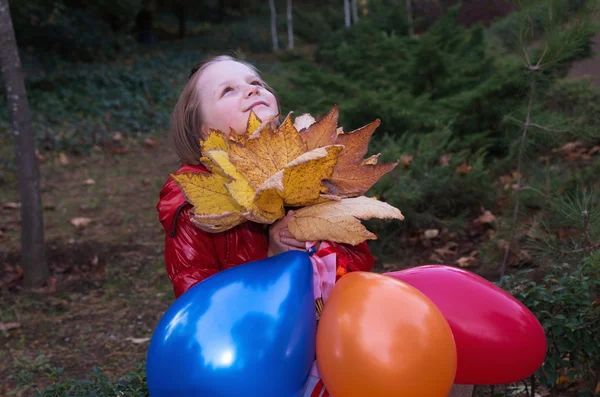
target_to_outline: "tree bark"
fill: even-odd
[[[185,5],[179,2],[176,6],[176,12],[178,20],[178,31],[179,39],[184,39],[186,35],[186,28]]]
[[[406,5],[406,9],[407,19],[409,27],[409,37],[414,37],[414,30],[412,4],[412,0],[407,0],[405,1]]]
[[[21,245],[22,263],[25,287],[34,287],[42,284],[49,279],[49,271],[46,260],[44,245],[43,216],[41,201],[38,163],[35,154],[31,116],[26,93],[22,68],[12,22],[8,0],[0,0],[0,63],[12,119],[12,128],[17,169],[17,176],[21,207]]]
[[[351,4],[352,10],[352,14],[353,24],[356,24],[358,21],[358,7],[357,0],[352,0]]]
[[[344,8],[345,20],[345,24],[346,28],[349,28],[351,25],[351,20],[350,5],[350,1],[348,0],[344,0]]]
[[[292,0],[287,0],[287,16],[288,38],[288,49],[292,50],[294,47],[293,23],[292,8]]]
[[[269,0],[270,11],[271,15],[271,31],[273,43],[273,51],[278,51],[279,49],[277,34],[277,18],[275,4],[274,0]]]

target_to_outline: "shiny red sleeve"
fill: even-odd
[[[212,236],[195,227],[191,222],[189,212],[192,206],[185,207],[175,220],[176,224],[171,233],[166,233],[165,242],[165,260],[168,276],[173,284],[174,291],[176,298],[182,294],[194,285],[212,275],[216,274],[220,269]]]
[[[354,246],[346,244],[328,242],[331,246],[318,251],[317,255],[323,256],[329,253],[336,253],[336,268],[336,281],[342,276],[348,272],[355,271],[371,271],[373,268],[375,263],[375,259],[372,255],[366,241]]]

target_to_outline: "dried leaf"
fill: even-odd
[[[400,162],[404,168],[408,167],[411,163],[414,157],[411,155],[402,155],[400,159]]]
[[[140,338],[129,337],[125,339],[135,344],[140,344],[145,343],[150,341],[150,338],[146,337]]]
[[[457,261],[456,260],[457,265],[462,268],[469,268],[473,266],[476,262],[476,258],[475,258],[471,256],[467,256],[459,258]]]
[[[301,136],[305,143],[308,150],[311,150],[320,147],[331,145],[335,143],[337,135],[336,129],[338,120],[338,109],[336,104],[326,115],[302,132]]]
[[[275,130],[271,125],[261,131],[259,136],[253,139],[249,139],[243,144],[233,142],[230,146],[230,157],[231,161],[240,172],[245,175],[252,187],[256,190],[268,178],[277,172],[306,151],[306,146],[299,134],[294,127],[289,116],[279,129]]]
[[[21,323],[17,322],[4,323],[0,322],[0,331],[7,331],[12,329],[19,328],[21,327]]]
[[[70,220],[70,223],[77,228],[83,228],[89,225],[92,221],[92,219],[85,217],[75,217]]]
[[[146,146],[152,148],[156,148],[160,146],[160,143],[150,138],[147,138],[143,141]]]
[[[230,179],[215,173],[180,173],[178,174],[171,174],[171,176],[181,189],[185,196],[187,201],[194,206],[194,211],[196,215],[215,216],[222,214],[240,213],[243,209],[232,197],[226,186]]]
[[[309,114],[303,114],[295,119],[294,123],[294,127],[300,132],[304,129],[308,128],[317,121]]]
[[[321,201],[321,194],[327,189],[322,186],[322,181],[332,175],[338,157],[343,149],[343,147],[339,145],[315,149],[303,154],[286,166],[283,175],[283,181],[284,191],[283,195],[285,203],[290,206],[311,205]]]
[[[373,165],[377,164],[378,160],[378,158],[380,155],[380,153],[377,154],[372,156],[366,159],[362,160],[359,164],[360,165]]]
[[[62,165],[67,165],[69,164],[69,160],[66,154],[61,152],[59,155],[59,163]]]
[[[369,239],[376,239],[377,237],[363,226],[360,221],[373,218],[402,220],[405,218],[398,209],[377,200],[365,197],[357,197],[313,205],[297,210],[288,226],[291,233],[298,239],[306,241],[324,240],[355,245]]]
[[[465,175],[469,173],[472,169],[472,166],[465,164],[467,163],[462,163],[461,165],[457,166],[456,171],[461,175]]]
[[[490,224],[494,222],[496,218],[489,210],[485,210],[483,214],[478,217],[479,222],[486,224]]]
[[[398,163],[386,163],[380,164],[349,165],[343,168],[335,166],[333,176],[329,179],[334,190],[332,193],[344,197],[358,196],[364,194],[378,181],[386,174],[396,167]]]
[[[424,231],[424,236],[426,239],[431,239],[436,238],[439,234],[439,230],[437,229],[429,229]]]
[[[301,116],[294,125],[290,114],[278,128],[273,117],[264,122],[251,113],[246,133],[238,135],[232,130],[228,136],[219,131],[211,130],[205,140],[201,142],[201,160],[209,169],[210,173],[187,173],[171,175],[182,190],[187,200],[194,206],[192,222],[204,231],[220,232],[246,221],[269,224],[284,216],[284,207],[305,207],[330,202],[340,202],[342,198],[358,196],[365,192],[386,173],[398,164],[376,164],[379,154],[363,159],[367,152],[369,139],[379,124],[379,120],[348,134],[344,134],[341,128],[337,128],[338,111],[335,106],[327,115],[317,122],[308,115]],[[355,224],[362,228],[358,220],[354,218]]]
[[[36,149],[35,152],[36,159],[41,163],[45,163],[46,161],[46,160],[45,156],[41,155],[39,151],[39,150]]]
[[[112,139],[113,141],[118,142],[123,140],[123,137],[121,133],[119,132],[115,132],[114,134],[113,132]]]
[[[337,135],[336,144],[344,145],[344,152],[340,155],[339,162],[339,167],[356,164],[362,161],[368,150],[368,144],[374,132],[380,124],[380,120],[378,119],[373,122],[352,132]]]
[[[445,154],[441,156],[440,161],[440,165],[445,166],[449,166],[451,158],[451,156],[446,154]]]
[[[89,178],[87,179],[82,183],[85,185],[95,185],[96,183],[95,179]]]
[[[17,202],[6,202],[2,204],[2,207],[5,209],[18,209],[21,207],[21,203]]]
[[[120,148],[115,148],[111,149],[111,153],[114,155],[122,155],[127,154],[131,152],[131,149],[130,149],[126,147],[118,147]]]

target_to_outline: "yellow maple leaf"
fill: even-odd
[[[180,187],[187,201],[194,207],[195,223],[203,230],[214,232],[223,231],[232,228],[245,221],[245,220],[240,214],[243,209],[231,196],[225,185],[230,180],[218,173],[182,173],[180,174],[171,174],[171,176]]]
[[[378,164],[379,153],[365,159],[370,138],[381,122],[377,120],[350,133],[344,133],[342,128],[337,126],[339,110],[335,107],[317,122],[308,114],[293,122],[290,114],[280,126],[276,126],[277,115],[264,121],[251,112],[245,133],[240,134],[232,130],[228,134],[212,129],[201,144],[202,162],[209,168],[210,173],[189,173],[172,175],[194,208],[193,223],[202,229],[211,232],[222,232],[246,221],[270,224],[284,216],[286,207],[301,207],[300,214],[294,225],[298,238],[337,241],[352,244],[376,237],[363,227],[359,220],[374,217],[403,219],[400,211],[386,204],[362,197],[357,201],[341,200],[363,194],[386,173],[398,164]],[[310,225],[325,229],[318,233],[310,230]]]
[[[272,124],[268,124],[260,132],[257,136],[250,137],[243,143],[233,142],[230,146],[230,159],[237,169],[247,177],[250,184],[254,189],[258,189],[269,177],[275,174],[289,163],[301,155],[306,152],[306,146],[303,141],[298,132],[294,127],[289,115],[278,130],[274,128]]]
[[[298,240],[309,241],[322,240],[355,245],[370,239],[378,238],[363,226],[360,220],[367,220],[372,218],[404,220],[404,217],[398,209],[386,203],[362,196],[354,198],[350,198],[308,206],[297,210],[288,225],[290,231]]]

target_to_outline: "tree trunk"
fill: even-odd
[[[350,4],[349,0],[344,0],[344,8],[345,20],[345,24],[346,28],[349,28],[351,25],[351,21]]]
[[[406,5],[406,9],[407,19],[409,27],[409,37],[414,37],[413,15],[412,6],[412,0],[407,0],[405,1]]]
[[[292,12],[292,0],[287,0],[287,16],[288,38],[288,49],[292,50],[294,47],[293,23]]]
[[[351,4],[352,10],[352,16],[353,22],[355,25],[358,21],[358,7],[357,0],[352,0]]]
[[[275,4],[274,0],[269,0],[270,11],[271,15],[271,31],[273,43],[273,51],[278,51],[279,49],[277,34],[277,18]]]
[[[44,246],[43,215],[41,202],[38,164],[35,154],[31,117],[26,92],[23,73],[9,8],[8,0],[0,0],[0,64],[4,81],[11,114],[14,139],[14,147],[16,160],[18,185],[21,205],[21,245],[22,263],[25,287],[34,287],[42,284],[49,279],[49,271],[46,261]]]
[[[185,5],[183,4],[177,4],[176,7],[176,12],[178,19],[178,26],[179,38],[181,39],[185,38],[186,34],[186,26],[185,9]]]

